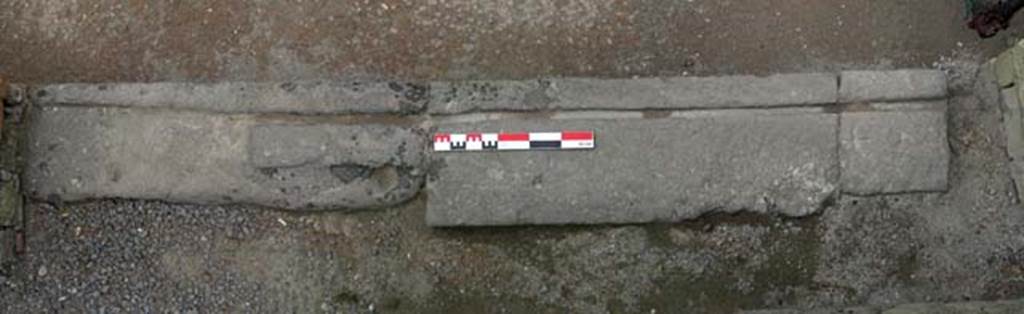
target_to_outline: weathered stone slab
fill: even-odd
[[[1009,160],[1009,166],[1014,183],[1018,194],[1024,191],[1024,109],[1020,101],[1022,96],[1021,89],[1016,86],[1001,89],[1001,99],[1003,119],[1002,119],[1006,141],[1006,149]]]
[[[1022,96],[1018,87],[1004,88],[1001,93],[1002,99],[1002,107],[1004,130],[1007,140],[1007,152],[1012,161],[1024,161],[1024,107],[1022,107],[1020,100]]]
[[[248,203],[295,210],[348,209],[374,208],[398,204],[414,196],[422,184],[422,137],[408,128],[395,126],[315,124],[311,125],[273,124],[256,121],[248,117],[193,113],[101,108],[45,107],[33,111],[31,117],[26,174],[26,191],[33,197],[71,201],[102,198],[158,199],[175,202],[200,203]],[[287,152],[296,147],[305,149],[298,153]]]
[[[934,70],[897,70],[893,71],[843,71],[840,77],[839,102],[860,102],[938,99],[948,97],[948,89],[946,77],[942,71]]]
[[[175,109],[184,109],[231,113],[278,113],[323,114],[396,113],[412,113],[422,111],[427,101],[427,86],[392,82],[299,82],[275,83],[230,82],[205,84],[163,82],[159,83],[88,84],[63,84],[43,86],[34,90],[31,95],[36,103],[46,105],[137,107],[151,107]]]
[[[525,81],[436,83],[431,86],[431,102],[428,107],[429,112],[437,114],[452,114],[482,111],[527,111],[556,109],[565,110],[583,110],[704,109],[750,107],[768,107],[834,104],[837,98],[837,76],[832,74],[811,73],[807,74],[782,74],[763,77],[749,76],[691,77],[629,79],[591,79],[579,78]]]
[[[841,114],[840,130],[842,177],[842,192],[865,195],[910,192],[934,192],[947,190],[950,155],[947,137],[946,100],[927,103],[905,104],[894,104],[896,109],[860,112],[845,112]]]
[[[1000,88],[1004,88],[1013,85],[1024,76],[1024,41],[1018,41],[1014,46],[1002,53],[991,63],[993,67],[992,74]]]
[[[679,113],[664,119],[609,119],[490,121],[439,125],[443,132],[529,130],[533,131],[574,129],[595,131],[597,149],[590,151],[463,153],[434,153],[441,164],[429,181],[427,223],[434,226],[544,224],[590,224],[677,221],[713,212],[747,211],[802,216],[816,212],[834,193],[838,184],[837,130],[838,116],[817,111],[772,110],[768,111],[724,111]]]

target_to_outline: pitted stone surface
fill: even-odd
[[[434,114],[452,114],[482,111],[588,110],[699,109],[796,106],[835,104],[837,97],[837,78],[834,74],[810,73],[806,74],[782,74],[763,77],[749,76],[691,77],[626,79],[589,79],[581,78],[523,81],[436,83],[431,86],[431,101],[427,109]]]
[[[946,101],[909,104],[911,109],[884,110],[865,112],[845,112],[841,114],[840,131],[841,145],[842,189],[845,193],[869,195],[874,194],[916,192],[934,192],[947,190],[950,155],[947,139],[946,112]]]
[[[278,167],[293,167],[314,164],[332,165],[343,164],[356,164],[375,167],[387,164],[394,164],[406,166],[419,165],[422,161],[423,140],[426,136],[406,128],[376,125],[290,124],[259,124],[252,127],[249,145],[249,160],[252,166],[259,168]]]
[[[946,76],[942,71],[936,70],[913,69],[912,70],[878,71],[845,71],[841,73],[840,79],[839,102],[860,102],[941,99],[948,97],[948,86]]]
[[[475,153],[434,153],[441,166],[429,180],[427,223],[433,226],[542,224],[639,223],[682,220],[713,212],[747,211],[802,216],[816,212],[834,195],[838,182],[837,115],[818,112],[791,112],[785,110],[760,112],[735,111],[688,113],[662,119],[493,121],[440,126],[441,131],[542,130],[575,129],[596,131],[597,150],[587,151]]]
[[[407,128],[377,125],[287,124],[262,124],[251,127],[248,147],[249,165],[258,169],[265,176],[257,180],[261,185],[277,188],[281,193],[266,202],[285,202],[290,208],[303,207],[319,208],[350,204],[342,207],[354,208],[373,207],[397,204],[413,197],[422,186],[423,135]]]
[[[412,113],[421,111],[426,103],[427,87],[422,85],[392,82],[301,82],[267,83],[229,82],[207,84],[163,82],[159,83],[83,84],[63,84],[42,86],[34,90],[31,95],[37,104],[47,105],[131,107],[148,107],[234,113],[280,113],[325,114],[394,113]]]
[[[32,197],[70,201],[103,198],[159,199],[175,202],[202,203],[248,203],[295,210],[360,209],[390,206],[403,202],[414,196],[422,183],[421,157],[423,145],[419,135],[407,128],[377,125],[350,126],[340,125],[264,125],[246,117],[179,112],[156,112],[108,108],[46,107],[32,111],[31,118],[26,175],[26,190]],[[339,167],[360,167],[366,171],[345,177],[338,176],[334,170]],[[283,154],[279,152],[295,147],[306,148],[299,154]],[[382,142],[365,141],[378,136],[387,136]]]

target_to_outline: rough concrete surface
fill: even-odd
[[[425,108],[427,88],[420,85],[396,82],[306,82],[260,83],[230,82],[210,84],[178,83],[166,82],[162,83],[87,84],[62,84],[41,86],[32,91],[30,95],[35,103],[43,105],[98,106],[127,107],[153,107],[171,109],[182,109],[229,113],[281,113],[326,114],[415,113]]]
[[[844,71],[840,73],[839,102],[897,101],[906,100],[939,99],[946,98],[948,94],[948,88],[946,74],[941,71],[928,69],[917,69],[915,70],[874,71]]]
[[[274,122],[259,122],[248,116],[233,116],[104,108],[40,107],[32,112],[27,149],[26,192],[35,198],[56,201],[74,201],[112,197],[150,199],[195,203],[246,203],[280,208],[309,210],[378,208],[407,201],[418,193],[424,174],[421,169],[423,147],[420,135],[407,128],[379,125],[346,126],[342,125],[279,125]]]
[[[486,228],[475,230],[436,230],[425,227],[425,200],[421,197],[402,207],[357,213],[294,214],[244,206],[201,206],[125,200],[72,203],[30,202],[26,250],[13,273],[0,275],[0,307],[5,312],[166,311],[472,313],[656,312],[729,313],[741,309],[789,308],[821,310],[902,303],[1008,299],[1024,297],[1023,218],[1009,179],[999,112],[991,96],[974,91],[973,67],[1003,49],[1006,39],[1019,35],[1024,19],[1014,19],[1009,31],[983,42],[962,25],[962,1],[906,0],[884,1],[791,1],[785,0],[691,1],[525,1],[512,5],[498,1],[266,1],[39,1],[0,1],[0,71],[16,82],[34,83],[136,81],[309,80],[359,77],[522,80],[544,77],[606,77],[755,74],[938,66],[950,75],[950,190],[946,194],[847,198],[807,218],[789,219],[759,215],[713,215],[686,223],[637,226]]]
[[[747,112],[713,111],[660,119],[559,120],[492,121],[438,126],[445,132],[463,132],[473,130],[593,130],[598,149],[585,151],[485,153],[434,153],[441,165],[428,181],[428,223],[432,226],[673,222],[717,212],[734,212],[745,209],[755,212],[805,216],[816,212],[836,193],[838,174],[836,131],[838,119],[837,115],[812,110],[789,112]]]
[[[439,114],[452,114],[481,111],[589,110],[605,109],[618,110],[666,109],[713,109],[718,108],[799,106],[835,104],[837,97],[837,78],[835,74],[817,73],[800,74],[780,74],[763,77],[745,76],[647,78],[607,80],[583,78],[496,82],[476,81],[432,84],[429,112]]]
[[[844,112],[840,114],[840,138],[841,190],[845,193],[868,194],[920,192],[940,192],[948,189],[949,151],[947,136],[946,100],[921,104],[924,108],[919,108],[858,112]]]

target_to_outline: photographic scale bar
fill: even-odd
[[[440,152],[459,151],[514,151],[537,150],[572,150],[591,149],[595,148],[594,135],[592,131],[564,131],[560,132],[534,132],[512,133],[438,133],[434,135],[433,140],[434,151]]]

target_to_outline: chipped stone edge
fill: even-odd
[[[273,113],[311,115],[382,114],[406,115],[422,113],[426,108],[429,87],[420,84],[404,82],[305,81],[299,82],[229,82],[214,83],[163,82],[145,83],[68,83],[31,86],[26,95],[35,104],[45,106],[109,107],[184,110],[204,112],[246,114]]]
[[[697,77],[686,76],[662,78],[656,77],[621,79],[565,78],[515,81],[486,81],[440,82],[431,83],[431,99],[426,111],[433,115],[446,116],[500,112],[575,111],[702,110],[735,109],[762,109],[819,106],[829,106],[837,103],[839,77],[836,73],[816,72],[801,73],[782,73],[765,76],[741,75]],[[590,93],[596,93],[599,98],[614,98],[623,99],[623,105],[599,104]],[[629,98],[644,99],[646,105],[639,105],[624,100]],[[706,91],[728,90],[729,93],[710,94]],[[469,88],[460,96],[449,95]],[[626,96],[621,93],[623,88],[628,89]]]

